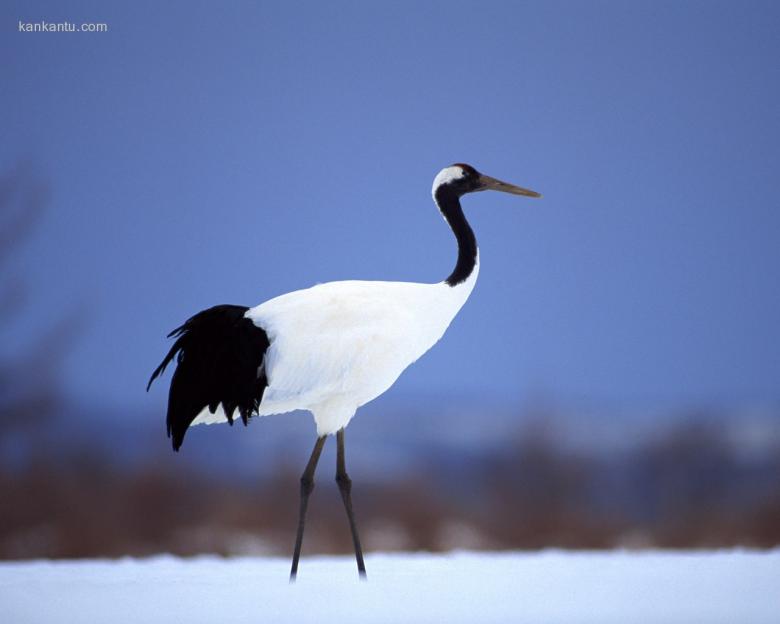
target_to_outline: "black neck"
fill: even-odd
[[[449,286],[453,287],[465,281],[473,273],[477,260],[477,242],[475,236],[462,211],[458,195],[443,185],[436,191],[435,200],[441,212],[455,235],[458,246],[458,258],[455,268],[445,281]]]

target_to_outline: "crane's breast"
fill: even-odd
[[[376,397],[392,385],[404,369],[428,350],[441,337],[456,311],[445,310],[437,303],[433,285],[390,282],[334,282],[295,292],[271,300],[249,311],[246,315],[268,333],[271,344],[266,354],[265,369],[269,381],[264,403],[298,403],[295,408],[304,409],[338,396],[358,406]]]

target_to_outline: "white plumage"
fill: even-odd
[[[295,410],[308,410],[313,414],[319,435],[333,434],[348,424],[357,409],[385,392],[408,366],[417,360],[440,339],[473,290],[478,274],[478,262],[468,279],[452,288],[444,282],[434,284],[372,281],[342,281],[326,283],[279,296],[248,310],[245,316],[267,332],[270,343],[264,362],[268,383],[259,411],[260,416],[284,413]],[[210,424],[228,421],[221,407],[213,414],[205,407],[192,424]]]
[[[452,183],[454,181],[462,179],[465,173],[463,168],[459,164],[444,168],[440,171],[435,178],[432,185],[432,196],[436,202],[436,190],[444,185]]]

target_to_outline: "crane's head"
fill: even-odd
[[[467,193],[488,190],[492,190],[530,197],[537,198],[542,196],[537,192],[498,180],[480,173],[470,165],[458,163],[441,170],[434,180],[432,191],[434,199],[439,191],[448,191],[459,197]]]

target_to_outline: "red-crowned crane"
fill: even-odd
[[[251,416],[276,414],[299,410],[311,411],[317,428],[317,441],[301,478],[299,520],[290,577],[296,579],[308,500],[314,486],[314,473],[327,436],[337,434],[337,481],[350,526],[359,574],[365,578],[365,567],[351,500],[351,481],[345,469],[344,430],[358,408],[387,391],[406,368],[429,350],[442,336],[474,288],[480,267],[477,241],[463,213],[459,198],[468,193],[493,190],[530,197],[541,197],[538,193],[483,175],[467,164],[456,164],[442,170],[434,180],[432,192],[435,203],[455,235],[459,251],[455,268],[443,282],[432,284],[377,281],[337,281],[281,295],[253,308],[221,304],[198,313],[168,335],[177,339],[151,377],[148,388],[175,357],[177,365],[171,381],[167,415],[167,431],[177,452],[190,425],[233,422],[236,410],[245,425]]]

